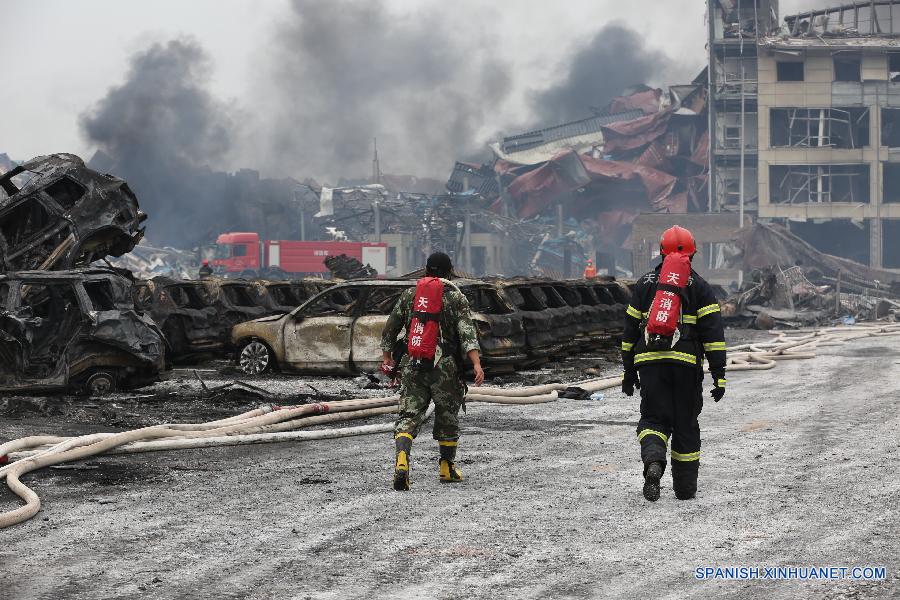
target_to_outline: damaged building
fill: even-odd
[[[613,99],[608,106],[587,118],[506,137],[491,146],[495,159],[482,165],[456,163],[446,187],[457,195],[472,194],[490,199],[493,213],[541,228],[543,234],[531,240],[533,260],[523,261],[526,268],[515,272],[565,276],[580,273],[588,257],[595,260],[602,273],[628,275],[647,266],[633,259],[645,255],[630,244],[631,227],[646,214],[682,214],[707,212],[708,144],[707,94],[703,82],[671,87],[668,91],[638,86]],[[650,248],[650,240],[638,240],[638,247]]]
[[[712,156],[711,209],[735,210],[741,202],[749,215],[784,223],[791,231],[820,250],[875,267],[900,268],[900,184],[900,15],[900,7],[888,0],[859,2],[787,16],[779,24],[777,3],[760,0],[710,0],[710,46],[711,126],[717,131]]]
[[[863,2],[786,17],[782,31],[759,40],[759,67],[760,153],[759,217],[786,219],[793,231],[822,250],[877,267],[900,268],[900,46],[900,6],[887,1]]]

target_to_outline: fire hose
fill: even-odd
[[[227,418],[196,424],[164,424],[117,433],[99,433],[76,437],[48,436],[27,436],[0,445],[0,458],[13,461],[0,468],[0,479],[5,478],[8,488],[25,502],[24,506],[0,514],[0,529],[28,520],[40,510],[40,498],[19,480],[22,475],[41,468],[91,457],[100,454],[127,454],[139,452],[292,441],[305,441],[389,432],[394,426],[389,423],[310,431],[296,431],[311,426],[376,416],[397,412],[399,395],[378,398],[365,398],[295,406],[266,406]],[[771,370],[779,361],[814,358],[818,345],[839,345],[860,338],[900,335],[900,324],[890,325],[861,325],[798,332],[799,336],[776,331],[774,340],[744,344],[730,348],[726,370]],[[482,387],[467,393],[466,401],[524,405],[557,401],[559,392],[573,386],[591,392],[618,387],[621,382],[620,376],[590,379],[570,384],[555,383],[515,388]],[[431,416],[434,408],[429,408],[426,418]]]

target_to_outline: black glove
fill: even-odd
[[[622,392],[629,397],[633,396],[635,388],[640,389],[640,383],[637,369],[632,369],[624,371],[622,383]]]
[[[726,381],[724,373],[713,374],[714,387],[711,391],[711,395],[715,402],[719,401],[724,397]]]

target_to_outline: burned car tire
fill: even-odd
[[[91,397],[99,397],[107,395],[116,391],[117,381],[114,371],[110,370],[97,370],[88,377],[83,386],[84,393]]]
[[[265,373],[271,369],[273,358],[271,351],[265,344],[257,340],[250,340],[241,347],[238,353],[238,366],[243,373],[250,375],[257,375]]]

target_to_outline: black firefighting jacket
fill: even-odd
[[[720,380],[723,388],[725,377],[726,349],[723,324],[719,305],[708,283],[693,270],[684,292],[679,323],[680,338],[673,348],[663,351],[648,351],[645,345],[644,332],[649,313],[657,288],[657,282],[661,265],[645,275],[635,284],[631,302],[627,308],[621,345],[623,362],[626,372],[650,363],[669,363],[702,368],[702,360],[705,356],[714,379]]]

